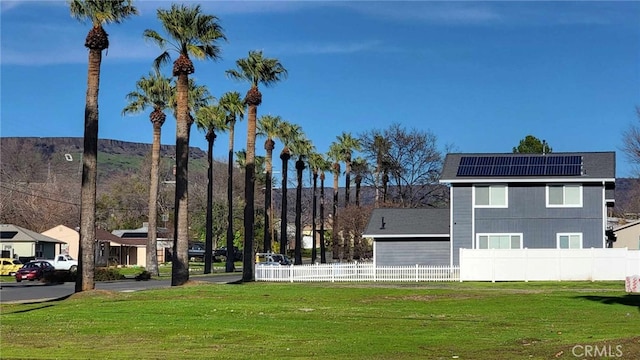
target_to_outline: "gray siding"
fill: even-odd
[[[409,266],[418,264],[421,265],[449,265],[449,257],[450,243],[448,239],[431,239],[419,238],[421,239],[391,240],[383,240],[375,239],[376,247],[375,258],[376,266]]]
[[[510,232],[523,233],[523,247],[534,248],[556,248],[556,234],[562,232],[583,233],[583,248],[602,247],[604,234],[602,229],[604,204],[602,200],[603,194],[602,186],[583,185],[583,208],[546,208],[545,187],[541,186],[510,184],[509,189],[509,207],[505,209],[496,209],[476,208],[475,213],[475,233],[505,233]]]
[[[459,265],[459,248],[472,248],[472,241],[473,237],[472,230],[472,212],[473,208],[472,199],[472,186],[456,186],[451,188],[452,194],[452,199],[451,203],[452,211],[452,228],[451,232],[453,265]]]

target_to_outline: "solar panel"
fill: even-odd
[[[495,176],[578,176],[582,175],[582,156],[576,155],[517,155],[513,156],[465,156],[461,157],[457,173],[457,176],[479,176],[488,177]]]

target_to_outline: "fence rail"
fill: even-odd
[[[421,265],[409,266],[381,266],[375,267],[370,263],[361,264],[357,263],[334,263],[330,264],[298,265],[285,266],[256,264],[255,281],[297,282],[354,282],[363,281],[374,282],[378,281],[383,282],[456,281],[460,281],[460,268],[445,266],[425,266]]]

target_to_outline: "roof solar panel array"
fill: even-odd
[[[517,156],[465,156],[461,157],[457,172],[457,176],[480,176],[484,177],[501,176],[578,176],[582,175],[582,156],[576,155],[521,155]]]

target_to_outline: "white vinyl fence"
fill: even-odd
[[[460,267],[414,265],[412,266],[383,266],[376,267],[371,263],[334,263],[330,264],[296,265],[285,266],[256,264],[256,281],[306,282],[351,282],[366,281],[370,282],[383,281],[411,282],[428,281],[460,281]]]
[[[593,248],[589,249],[460,249],[460,281],[553,281],[576,280],[598,281],[603,280],[625,280],[626,276],[640,275],[640,251],[623,248]]]

